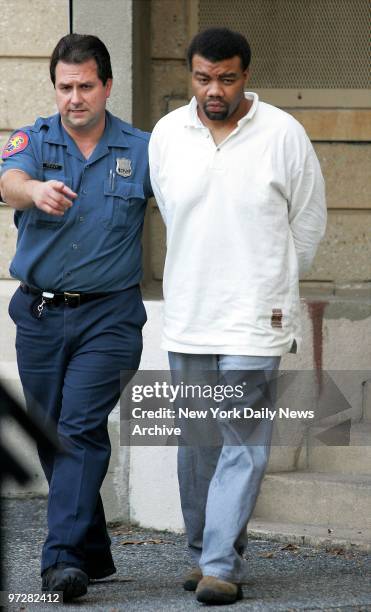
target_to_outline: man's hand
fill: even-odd
[[[46,213],[57,216],[62,216],[72,205],[73,201],[78,195],[74,192],[61,181],[54,180],[50,180],[45,182],[31,181],[32,184],[30,194],[35,206]]]
[[[78,195],[62,182],[57,180],[50,180],[46,182],[35,180],[22,170],[14,169],[10,169],[5,171],[1,178],[1,191],[5,202],[17,210],[24,210],[35,206],[46,213],[56,216],[63,216],[66,210],[72,206],[72,201]]]

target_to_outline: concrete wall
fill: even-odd
[[[4,145],[11,131],[17,128],[34,122],[36,115],[48,115],[55,112],[54,91],[48,73],[48,58],[57,41],[68,32],[68,0],[0,0],[0,148]]]
[[[128,122],[132,121],[132,88],[133,84],[132,67],[133,62],[132,41],[132,0],[82,0],[73,0],[73,31],[79,33],[88,33],[96,35],[104,41],[110,53],[114,80],[112,92],[108,105],[109,110]]]

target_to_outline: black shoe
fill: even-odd
[[[105,568],[101,567],[91,566],[87,565],[87,574],[90,580],[97,580],[105,578],[112,575],[116,573],[116,568],[114,565],[106,567]]]
[[[81,597],[87,593],[87,587],[89,580],[87,574],[79,568],[71,566],[68,563],[62,562],[46,569],[42,575],[42,591],[55,592],[63,592],[63,601],[69,601],[75,598]]]

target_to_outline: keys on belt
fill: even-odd
[[[41,315],[45,304],[50,304],[57,305],[64,304],[72,308],[77,307],[86,302],[110,295],[109,293],[90,293],[68,292],[61,292],[43,291],[40,289],[32,288],[22,282],[20,286],[22,292],[40,296],[41,300],[38,309]]]

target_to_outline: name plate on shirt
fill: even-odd
[[[43,168],[45,169],[60,170],[64,167],[60,164],[51,162],[43,162]]]

